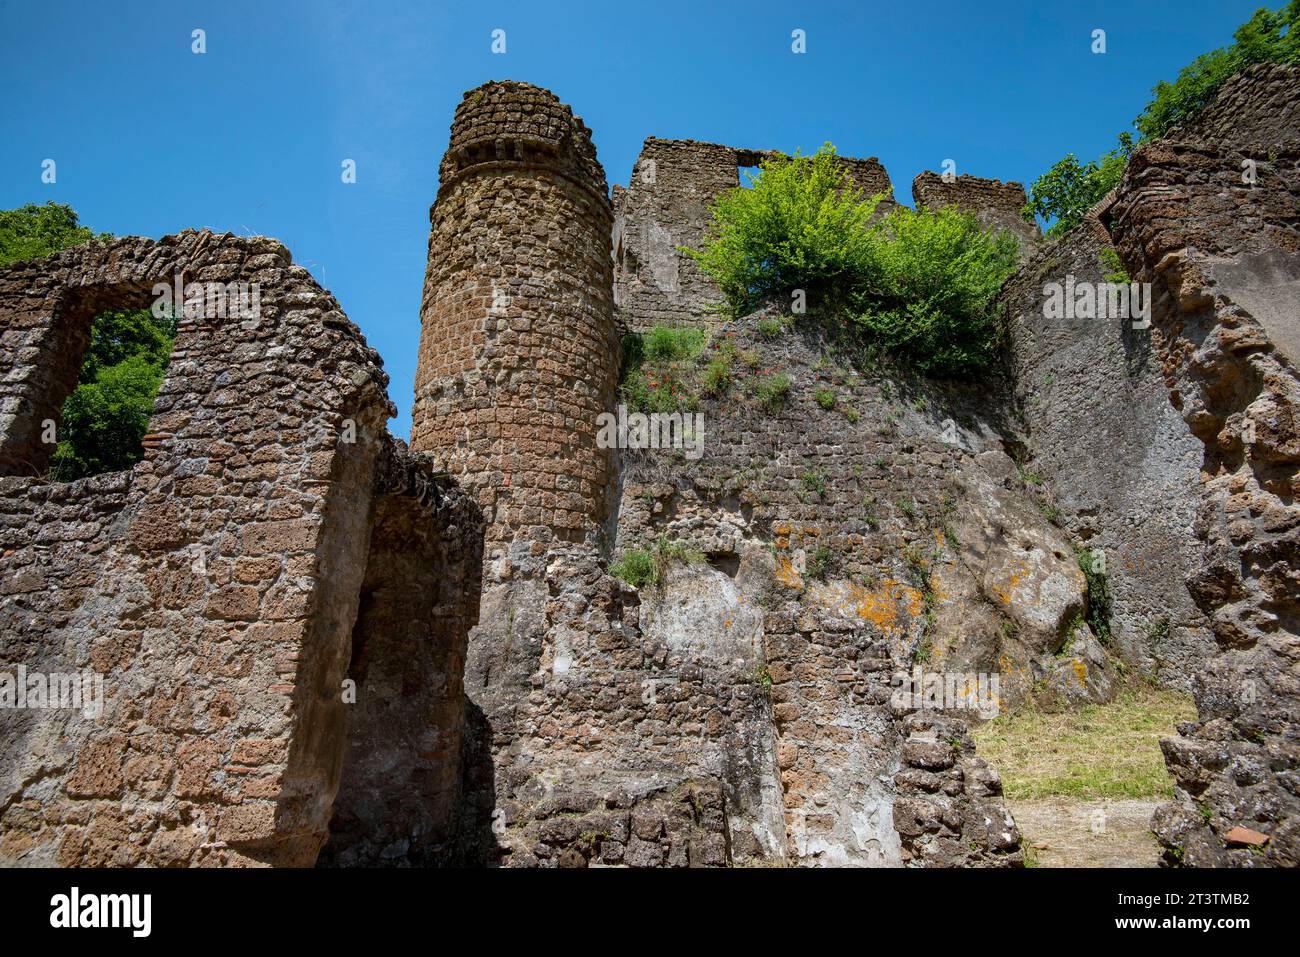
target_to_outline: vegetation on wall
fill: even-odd
[[[999,332],[993,303],[998,289],[1015,268],[1019,250],[1012,235],[983,230],[973,216],[953,208],[914,211],[901,206],[884,217],[873,218],[882,196],[866,197],[853,184],[829,143],[812,156],[775,157],[765,160],[751,187],[735,189],[720,196],[713,206],[713,220],[699,250],[684,249],[721,288],[734,315],[745,315],[770,297],[801,291],[813,314],[923,372],[936,375],[976,375],[992,361]]]
[[[1157,139],[1201,110],[1230,78],[1253,64],[1266,62],[1300,64],[1300,0],[1291,0],[1277,12],[1262,7],[1235,31],[1233,44],[1203,54],[1182,70],[1173,82],[1160,81],[1152,91],[1153,97],[1133,123],[1141,140]],[[1119,146],[1096,160],[1080,164],[1072,152],[1056,163],[1030,187],[1026,211],[1040,216],[1052,223],[1045,233],[1052,238],[1078,226],[1089,209],[1118,184],[1135,143],[1131,133],[1120,133]]]

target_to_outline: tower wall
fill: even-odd
[[[454,116],[450,145],[440,167],[441,186],[433,209],[413,416],[412,449],[430,451],[479,499],[488,522],[488,544],[521,538],[577,542],[586,539],[604,518],[611,472],[609,453],[596,447],[597,415],[613,407],[619,349],[612,316],[611,204],[587,126],[550,92],[519,82],[494,82],[467,93]]]

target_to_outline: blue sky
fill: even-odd
[[[191,226],[275,236],[332,292],[384,358],[399,416],[390,426],[407,436],[430,205],[452,114],[464,91],[491,79],[518,79],[550,88],[587,120],[610,181],[624,183],[645,136],[694,138],[750,147],[811,151],[828,139],[845,155],[880,157],[905,203],[913,176],[952,157],[960,173],[1030,182],[1068,151],[1089,159],[1109,149],[1149,98],[1150,88],[1202,52],[1225,43],[1261,0],[990,1],[977,3],[787,2],[746,2],[490,3],[195,0],[60,2],[0,1],[0,209],[49,200],[71,204],[93,229],[156,237]],[[339,165],[346,157],[357,161],[357,183],[342,184]],[[57,183],[41,184],[41,162],[56,159]],[[207,53],[191,53],[191,31],[206,30]],[[806,31],[807,53],[791,53],[791,30]],[[1091,53],[1092,30],[1106,30],[1107,53]],[[506,54],[491,53],[491,32],[506,30]]]

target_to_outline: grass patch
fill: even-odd
[[[656,585],[662,582],[669,567],[675,562],[687,564],[701,564],[707,559],[702,551],[685,543],[672,540],[665,534],[660,536],[647,548],[634,547],[625,550],[619,558],[609,566],[608,572],[638,589],[651,585]]]
[[[1001,774],[1007,798],[1032,800],[1053,797],[1089,799],[1128,799],[1172,796],[1173,781],[1166,769],[1158,740],[1173,735],[1177,723],[1195,718],[1195,708],[1188,696],[1174,691],[1151,689],[1137,685],[1125,690],[1112,703],[1087,706],[1059,713],[1045,713],[1030,705],[1015,714],[996,718],[973,731],[980,755]]]

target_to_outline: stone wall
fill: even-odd
[[[757,166],[776,151],[743,149],[691,140],[671,140],[647,137],[626,187],[614,186],[614,298],[623,322],[629,329],[644,330],[657,323],[669,325],[718,323],[724,319],[716,310],[724,299],[716,286],[679,247],[699,248],[711,218],[710,206],[719,195],[740,185],[739,168]],[[883,192],[882,212],[893,205],[892,188],[887,172],[876,158],[842,158],[841,162],[850,179],[870,197]]]
[[[0,661],[4,677],[93,672],[103,680],[102,713],[32,707],[0,710],[0,862],[27,865],[311,865],[326,835],[343,756],[347,710],[341,698],[367,555],[379,467],[392,453],[383,422],[392,414],[380,361],[329,295],[274,240],[187,232],[155,242],[136,238],[90,244],[0,271],[1,363],[10,371],[1,444],[6,451],[0,494],[5,546],[0,559]],[[58,484],[38,472],[48,453],[32,447],[30,417],[56,413],[73,385],[96,311],[149,305],[154,283],[172,284],[177,276],[208,282],[250,282],[260,286],[260,316],[182,318],[141,461],[132,470]]]
[[[1022,184],[978,177],[962,174],[947,181],[941,175],[927,171],[916,175],[912,185],[912,194],[917,208],[926,207],[937,209],[954,205],[974,214],[983,227],[1007,230],[1015,236],[1026,256],[1040,239],[1040,232],[1036,223],[1026,219],[1022,211],[1028,201]]]
[[[1202,450],[1200,496],[1193,526],[1202,556],[1185,580],[1217,643],[1216,653],[1192,682],[1199,720],[1179,726],[1179,736],[1163,742],[1167,763],[1176,780],[1175,801],[1161,808],[1152,824],[1171,861],[1200,866],[1296,866],[1300,861],[1296,780],[1300,692],[1295,670],[1300,651],[1300,510],[1294,503],[1300,459],[1300,326],[1300,241],[1295,214],[1300,198],[1300,68],[1257,65],[1227,84],[1200,120],[1136,151],[1113,204],[1102,218],[1130,275],[1154,287],[1154,341],[1171,401]],[[1255,181],[1243,175],[1255,161]]]
[[[1198,495],[1201,449],[1169,402],[1149,329],[1135,328],[1131,318],[1070,314],[1048,318],[1048,285],[1055,283],[1063,290],[1104,282],[1114,268],[1102,260],[1111,246],[1106,231],[1094,217],[1069,234],[1042,247],[1005,286],[1001,295],[1007,323],[1015,411],[1024,429],[1024,470],[1039,480],[1075,546],[1089,550],[1088,562],[1104,573],[1111,597],[1110,628],[1118,653],[1163,684],[1185,689],[1213,650],[1203,614],[1192,601],[1183,582],[1201,559],[1192,532]]]
[[[619,357],[611,303],[611,212],[605,181],[586,127],[549,92],[519,82],[491,83],[467,93],[457,109],[434,207],[421,315],[422,331],[413,410],[412,449],[430,451],[477,497],[489,523],[489,540],[494,544],[518,538],[579,542],[591,535],[609,511],[610,457],[595,445],[597,415],[612,406]]]

